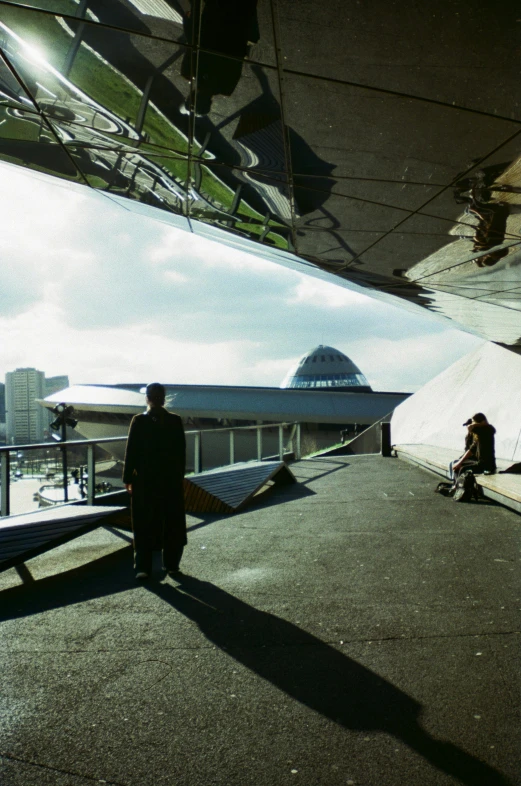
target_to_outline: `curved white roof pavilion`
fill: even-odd
[[[367,380],[353,361],[343,353],[331,346],[320,345],[304,355],[290,370],[281,384],[281,388],[304,389],[318,389],[329,388],[334,390],[364,392],[373,392]]]

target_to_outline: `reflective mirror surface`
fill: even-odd
[[[400,4],[375,4],[311,0],[301,5],[288,0],[34,0],[22,3],[0,0],[0,159],[95,188],[109,199],[126,200],[141,212],[161,210],[177,225],[232,245],[254,242],[257,254],[309,270],[309,265],[385,297],[394,296],[440,313],[484,337],[521,350],[521,112],[519,104],[518,6],[511,0],[496,5],[482,0],[440,0],[435,9],[406,0]]]

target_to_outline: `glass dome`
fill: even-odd
[[[346,391],[373,392],[367,380],[356,365],[344,354],[338,350],[329,346],[320,345],[306,354],[291,368],[281,384],[281,388],[296,389],[328,389]]]

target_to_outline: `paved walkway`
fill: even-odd
[[[193,518],[181,583],[158,576],[146,586],[135,584],[130,566],[130,549],[121,536],[101,529],[26,564],[35,582],[22,585],[15,570],[0,574],[0,781],[3,786],[86,786],[101,783],[129,786],[405,786],[520,786],[521,778],[519,703],[520,516],[493,503],[459,505],[432,492],[438,479],[397,459],[361,456],[314,459],[291,466],[301,483],[278,491],[255,508],[232,517]]]

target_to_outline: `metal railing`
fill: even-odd
[[[126,442],[126,436],[82,440],[70,440],[62,442],[43,443],[0,447],[0,516],[10,516],[10,496],[11,468],[13,463],[11,454],[16,454],[39,450],[47,453],[51,450],[65,452],[70,448],[86,447],[86,471],[87,475],[85,499],[88,505],[93,505],[96,497],[96,473],[95,450],[96,446],[104,447],[120,442]],[[191,430],[185,432],[186,437],[194,437],[194,475],[203,471],[202,449],[205,435],[214,434],[229,434],[228,452],[230,465],[236,463],[236,451],[235,436],[237,432],[256,432],[256,460],[263,460],[263,431],[267,429],[278,429],[278,458],[282,461],[286,453],[291,453],[296,461],[301,459],[301,424],[297,422],[282,423],[203,430]],[[62,482],[64,493],[64,503],[68,502],[68,490],[69,478],[64,474]],[[284,428],[291,428],[286,445],[284,446]]]
[[[286,452],[294,455],[295,460],[301,460],[301,422],[284,422],[286,423],[266,424],[261,425],[199,430],[193,430],[185,432],[187,437],[194,436],[194,474],[200,473],[203,468],[202,454],[203,440],[203,435],[217,434],[219,435],[229,433],[228,465],[236,463],[236,442],[235,437],[237,433],[256,432],[256,459],[260,461],[263,457],[263,430],[268,430],[278,429],[278,448],[277,452],[278,458],[282,461]],[[287,451],[284,447],[284,428],[291,428],[287,443]]]

